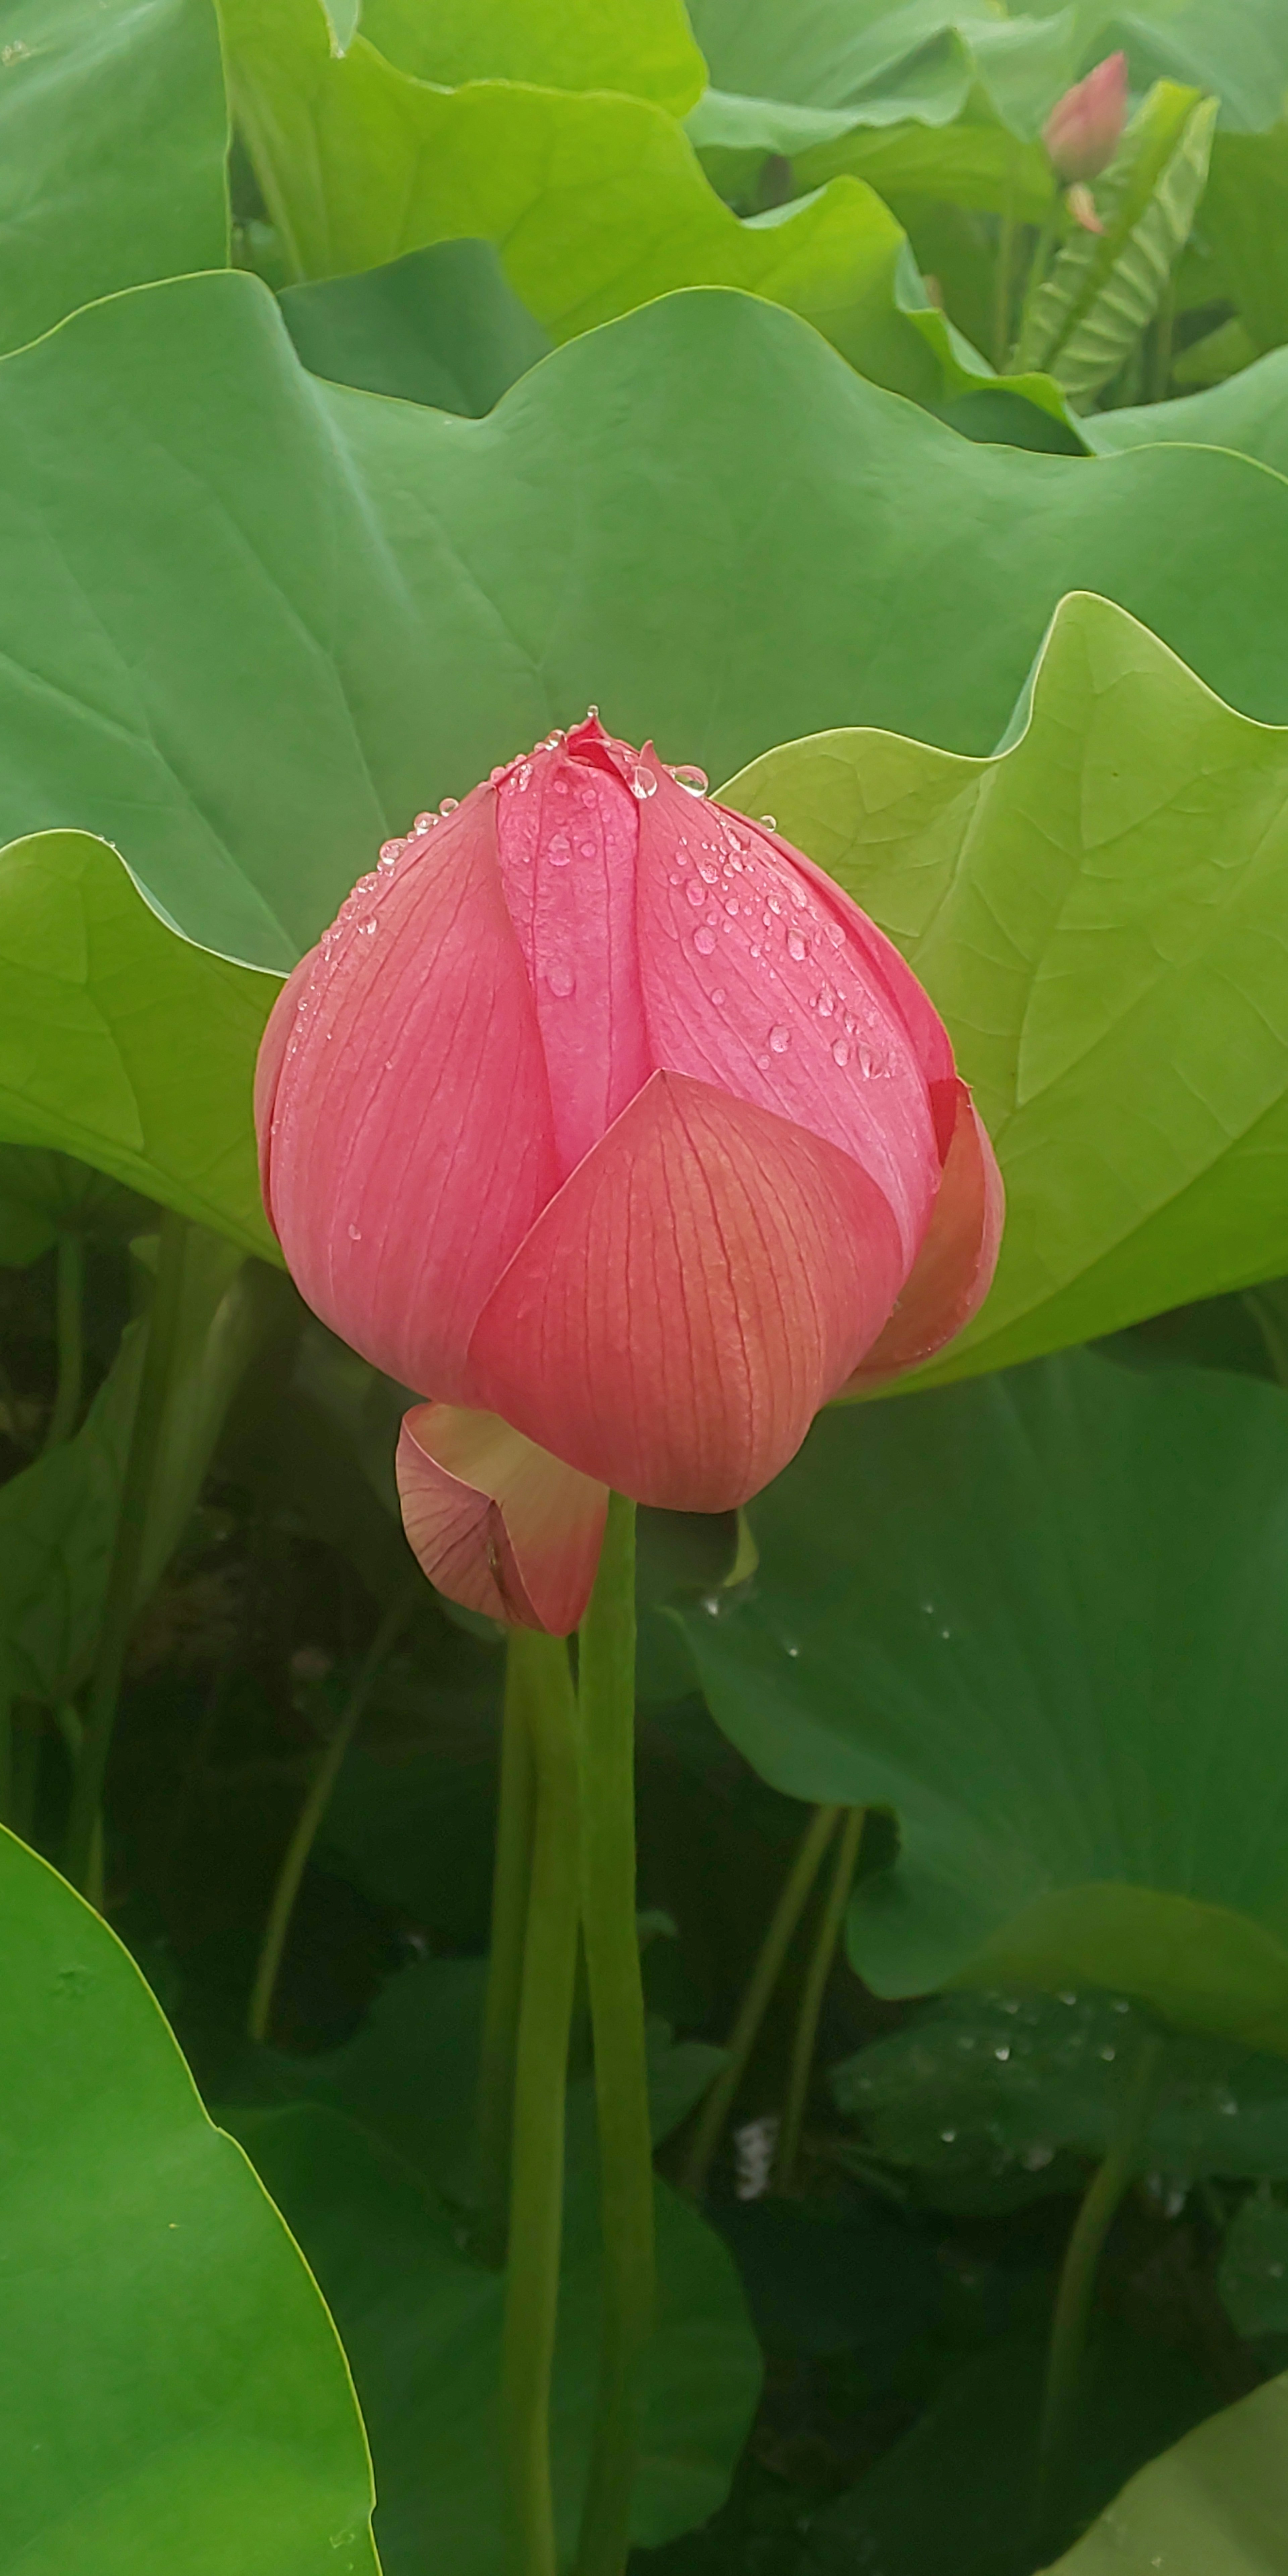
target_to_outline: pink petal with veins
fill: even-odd
[[[963,1329],[980,1307],[993,1277],[1004,1220],[1004,1189],[991,1144],[964,1082],[956,1085],[956,1116],[953,1136],[931,1222],[916,1263],[885,1328],[866,1355],[844,1393],[871,1386],[926,1361]]]
[[[395,1464],[407,1540],[430,1581],[451,1600],[501,1620],[563,1636],[577,1627],[586,1607],[598,1565],[607,1505],[606,1488],[561,1463],[493,1414],[433,1404],[414,1408],[403,1419]]]

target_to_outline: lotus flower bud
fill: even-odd
[[[1107,168],[1115,155],[1126,124],[1128,101],[1127,61],[1121,50],[1096,65],[1084,79],[1069,89],[1056,103],[1042,130],[1042,139],[1055,172],[1065,183],[1091,181]]]
[[[429,1399],[405,1418],[397,1469],[408,1537],[434,1583],[469,1606],[559,1633],[574,1627],[589,1595],[610,1486],[645,1503],[716,1512],[743,1502],[783,1467],[830,1396],[923,1360],[973,1314],[992,1276],[1002,1217],[997,1167],[932,1005],[898,954],[842,890],[774,832],[704,798],[705,781],[609,737],[592,714],[387,847],[277,999],[260,1053],[256,1100],[265,1202],[294,1278],[317,1314],[370,1360]]]

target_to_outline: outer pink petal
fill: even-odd
[[[292,1034],[296,1029],[301,997],[306,993],[317,951],[309,951],[289,976],[276,997],[265,1026],[256,1061],[253,1092],[253,1111],[257,1135],[260,1184],[266,1212],[272,1222],[270,1190],[270,1149],[274,1106],[282,1067]]]
[[[659,768],[655,793],[641,806],[638,907],[641,977],[653,1063],[728,1090],[740,1099],[786,1118],[854,1158],[892,1207],[909,1267],[928,1221],[942,1165],[927,1075],[869,924],[782,842],[680,787]]]
[[[966,1326],[982,1303],[994,1274],[1004,1219],[1004,1189],[991,1144],[965,1084],[958,1081],[954,1133],[928,1231],[917,1260],[885,1328],[856,1371],[846,1391],[871,1386],[927,1360]]]
[[[793,1455],[819,1406],[840,1386],[882,1329],[905,1271],[898,1230],[884,1196],[849,1154],[772,1114],[679,1075],[655,1075],[538,1219],[481,1314],[470,1357],[480,1397],[574,1466],[644,1502],[692,1511],[729,1509],[760,1489]]]
[[[498,786],[498,849],[503,889],[527,967],[550,1081],[560,1180],[590,1150],[651,1072],[636,950],[635,887],[639,808],[611,755],[616,750],[593,719],[564,741],[557,738],[512,766]]]
[[[314,1310],[369,1359],[401,1382],[439,1397],[468,1398],[465,1352],[478,1312],[496,1279],[558,1181],[549,1092],[527,975],[501,891],[495,844],[495,791],[487,786],[356,889],[334,925],[279,998],[265,1043],[260,1104],[266,1202],[295,1281]]]
[[[517,1624],[564,1636],[577,1626],[587,1606],[598,1563],[607,1505],[607,1489],[554,1458],[494,1415],[431,1403],[404,1416],[395,1462],[405,1531],[421,1567],[439,1590],[468,1608]]]

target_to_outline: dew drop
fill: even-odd
[[[1010,2044],[1004,2043],[995,2046],[992,2053],[997,2061],[1004,2063],[1009,2060],[1011,2053]]]
[[[671,775],[677,784],[688,792],[699,797],[705,794],[708,784],[707,774],[698,766],[691,764],[680,764],[671,769]]]
[[[762,957],[762,948],[758,945],[752,945],[749,949],[749,954],[752,960],[757,961]]]
[[[687,898],[692,905],[699,907],[705,905],[707,898],[706,887],[698,877],[689,880],[686,889]]]
[[[780,1055],[786,1052],[790,1044],[791,1032],[786,1025],[777,1025],[770,1030],[769,1043],[772,1052]]]
[[[777,831],[776,817],[772,814],[766,813],[758,818],[762,826],[772,831]]]
[[[844,943],[845,933],[840,923],[833,920],[825,920],[823,925],[826,938],[833,947],[841,947]]]
[[[834,1042],[832,1048],[832,1056],[838,1067],[843,1067],[848,1063],[850,1051],[848,1041],[842,1037],[838,1037]]]
[[[574,989],[575,979],[573,971],[566,963],[559,962],[549,968],[547,978],[550,990],[556,998],[567,998]]]
[[[356,1243],[361,1241],[361,1231],[354,1224],[350,1223],[347,1230],[349,1239],[353,1242]]]
[[[388,866],[392,865],[405,847],[405,840],[401,837],[390,839],[381,845],[379,855],[381,862]]]
[[[834,1001],[831,991],[825,986],[817,997],[816,1008],[819,1016],[825,1018],[832,1016],[834,1009]]]
[[[793,931],[789,933],[787,942],[788,952],[795,963],[803,963],[807,954],[806,942],[799,932]]]
[[[632,794],[640,801],[646,800],[656,794],[657,782],[656,777],[642,765],[632,771],[629,783]]]
[[[547,856],[552,866],[562,867],[569,865],[571,854],[570,844],[566,834],[559,832],[553,835],[547,846]]]
[[[758,1069],[765,1070],[769,1068],[771,1061],[769,1053],[762,1053],[757,1056],[756,1061]]]
[[[950,2145],[956,2141],[957,2135],[956,2128],[948,2127],[939,2131],[942,2142]]]
[[[426,812],[416,815],[414,825],[414,833],[419,835],[429,831],[439,819],[436,813]]]
[[[740,906],[737,898],[728,898],[724,904],[725,913],[734,918],[739,914]]]
[[[506,775],[506,765],[498,764],[489,772],[489,783],[495,785]]]
[[[597,802],[596,793],[592,786],[585,786],[579,792],[579,800],[583,808],[593,809]]]
[[[450,797],[441,799],[439,812],[441,816],[445,816],[458,809],[460,800]]]
[[[596,845],[593,839],[583,839],[577,843],[578,852],[581,856],[587,858],[594,858],[596,851]]]
[[[705,924],[697,928],[693,935],[693,944],[698,953],[707,957],[715,950],[716,940],[714,931]]]
[[[723,1005],[726,999],[725,988],[717,987],[711,991],[710,999],[713,1005],[718,1008]]]
[[[559,776],[552,783],[552,792],[562,797],[568,793],[568,782],[563,776]],[[553,746],[548,744],[542,747],[548,748]]]

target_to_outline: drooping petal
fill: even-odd
[[[593,1147],[650,1072],[636,948],[635,899],[638,805],[610,757],[615,748],[593,719],[564,741],[557,737],[512,766],[498,786],[498,847],[502,886],[528,971],[549,1077],[560,1180]]]
[[[577,1626],[587,1606],[598,1563],[607,1505],[606,1488],[560,1462],[494,1415],[433,1403],[415,1408],[404,1417],[395,1461],[405,1534],[420,1564],[435,1587],[463,1606],[507,1622],[565,1635]]]
[[[538,1218],[482,1312],[470,1350],[477,1397],[583,1471],[645,1503],[690,1510],[726,1510],[753,1495],[795,1453],[815,1411],[846,1378],[883,1327],[905,1272],[898,1228],[883,1194],[850,1154],[773,1114],[684,1076],[656,1074]]]
[[[992,1146],[966,1085],[958,1081],[954,1131],[939,1192],[921,1251],[885,1328],[858,1367],[845,1392],[874,1385],[927,1360],[966,1326],[981,1305],[993,1277],[1004,1219],[1004,1190]]]
[[[378,1367],[416,1390],[453,1400],[469,1397],[464,1357],[477,1314],[501,1270],[559,1180],[546,1072],[525,967],[502,894],[496,854],[494,790],[484,787],[355,890],[333,927],[290,983],[296,1020],[281,1044],[288,995],[278,1000],[264,1078],[266,1201],[295,1281],[314,1311]]]
[[[661,769],[655,795],[641,805],[638,910],[641,977],[653,1064],[730,1091],[740,1099],[790,1120],[856,1159],[894,1211],[908,1267],[927,1225],[941,1166],[927,1076],[886,974],[873,971],[863,915],[824,896],[793,854],[763,831],[686,791]]]

